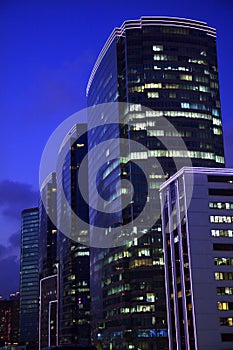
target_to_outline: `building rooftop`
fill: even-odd
[[[100,53],[92,70],[87,86],[86,90],[86,94],[88,97],[89,90],[95,75],[95,74],[99,67],[102,60],[110,46],[113,42],[115,38],[119,37],[124,36],[126,30],[135,29],[139,29],[145,26],[157,26],[161,25],[168,26],[174,26],[178,27],[195,29],[204,31],[211,36],[216,37],[216,31],[214,28],[207,26],[207,22],[198,21],[190,19],[174,17],[156,16],[144,16],[137,20],[128,20],[124,22],[121,27],[117,27],[113,30],[102,49]]]
[[[183,167],[178,171],[160,186],[160,191],[161,191],[169,184],[179,177],[184,174],[199,174],[218,175],[233,175],[233,169],[231,168],[217,168],[199,167]]]

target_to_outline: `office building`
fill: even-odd
[[[58,253],[60,266],[59,281],[59,307],[60,311],[59,328],[59,344],[66,344],[90,345],[91,341],[90,336],[90,267],[89,246],[81,244],[87,240],[89,232],[80,225],[76,225],[75,219],[71,214],[72,211],[88,224],[88,207],[81,194],[78,182],[79,167],[87,152],[87,129],[86,124],[78,124],[72,128],[64,140],[60,150],[58,160],[61,173],[57,175],[58,221],[59,230],[62,226],[66,235],[59,231],[58,234]],[[87,189],[87,171],[84,177]],[[64,189],[64,195],[62,194]]]
[[[57,207],[57,197],[56,174],[52,172],[44,181],[41,187],[41,196],[39,210],[39,229],[40,233],[39,238],[39,266],[40,288],[39,319],[39,349],[45,348],[49,346],[53,346],[58,345],[58,283],[58,272],[57,249],[57,230],[55,225],[56,221]]]
[[[39,213],[40,230],[39,241],[39,247],[40,251],[39,258],[39,270],[41,278],[54,274],[56,271],[57,245],[57,231],[54,222],[56,223],[57,203],[56,173],[51,173],[44,181],[41,187],[41,195]]]
[[[224,158],[216,47],[216,34],[213,28],[208,27],[206,23],[185,19],[161,17],[143,17],[139,20],[127,21],[120,27],[114,30],[104,46],[94,66],[87,87],[88,107],[110,102],[125,102],[129,104],[122,109],[112,104],[110,113],[105,105],[102,114],[94,106],[90,111],[88,117],[89,129],[94,129],[89,133],[88,144],[90,150],[107,140],[115,140],[119,138],[135,141],[148,149],[131,152],[128,145],[122,156],[120,145],[113,149],[115,160],[108,161],[109,150],[99,148],[89,162],[89,178],[90,198],[94,198],[94,187],[98,188],[103,198],[109,202],[104,209],[117,208],[111,217],[90,208],[90,224],[94,226],[102,225],[106,227],[106,242],[110,236],[111,229],[132,221],[132,231],[125,234],[134,238],[123,247],[101,249],[101,247],[91,249],[91,262],[92,330],[95,343],[101,342],[104,349],[138,349],[151,350],[168,348],[167,328],[164,281],[164,267],[161,228],[160,221],[156,219],[156,213],[160,212],[158,190],[161,183],[178,170],[175,163],[180,160],[190,158],[193,166],[224,167]],[[119,179],[128,179],[133,183],[135,192],[132,203],[121,212],[119,194],[129,190],[116,191],[116,185]],[[155,218],[151,229],[144,223],[135,226],[133,222],[138,216],[148,200],[154,201],[154,208],[148,214],[148,218]],[[134,164],[135,159],[142,165],[149,160],[152,168],[146,180]],[[106,161],[95,178],[93,171],[95,164],[101,163],[104,158]],[[176,137],[181,137],[185,143],[187,151],[174,142]],[[162,125],[164,116],[174,126],[172,130]],[[98,119],[104,121],[105,125],[95,127]],[[152,196],[148,199],[147,186],[151,189]],[[125,120],[130,120],[130,127],[124,124]],[[136,234],[147,232],[138,239]],[[159,162],[164,172],[159,173]],[[91,237],[96,233],[92,230]]]
[[[38,330],[39,308],[39,234],[39,209],[37,208],[24,209],[22,213],[21,236],[21,244],[20,267],[20,320],[19,341],[29,346],[29,348],[37,348],[38,344]]]
[[[233,231],[233,169],[183,168],[161,186],[162,230],[163,234],[166,281],[166,289],[169,337],[170,342],[169,349],[197,349],[201,350],[220,349],[232,349],[233,345],[232,321],[233,299],[233,247],[232,243]]]

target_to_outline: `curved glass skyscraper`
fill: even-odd
[[[121,125],[116,113],[104,116],[106,125],[101,128],[95,128],[89,134],[89,148],[94,147],[112,135],[136,141],[147,147],[147,154],[129,154],[128,160],[107,163],[102,167],[96,180],[97,186],[104,197],[108,192],[113,203],[115,199],[113,193],[119,177],[133,180],[137,182],[135,199],[138,198],[138,203],[134,202],[128,211],[122,213],[122,223],[135,218],[142,205],[144,194],[144,179],[138,175],[132,159],[156,158],[163,169],[163,176],[158,176],[156,170],[150,173],[148,184],[157,198],[159,185],[177,170],[173,161],[189,156],[193,166],[224,167],[224,155],[216,47],[216,34],[213,28],[208,27],[206,23],[186,19],[162,17],[143,17],[139,20],[127,21],[119,28],[114,29],[102,50],[95,64],[87,86],[88,106],[111,102],[130,102],[128,113],[131,127],[127,129]],[[104,249],[92,249],[91,258],[92,284],[91,288],[93,307],[92,319],[93,335],[96,343],[100,340],[104,349],[137,349],[150,350],[167,348],[167,333],[164,284],[164,268],[160,222],[158,220],[149,231],[144,226],[146,234],[123,247]],[[89,126],[95,125],[95,119],[104,117],[93,110],[89,115]],[[187,154],[174,143],[175,137],[182,137],[187,149]],[[159,121],[164,117],[176,128],[172,130],[162,127]],[[91,211],[90,224],[101,222],[97,214]],[[93,162],[106,156],[105,149]],[[168,150],[162,141],[169,140],[171,146]],[[93,178],[91,165],[89,171],[90,182]],[[109,124],[119,122],[118,128]],[[135,230],[143,230],[143,225]],[[112,226],[108,221],[106,227]]]

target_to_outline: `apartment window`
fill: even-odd
[[[233,265],[233,258],[219,257],[215,258],[214,257],[214,261],[215,265],[219,266],[224,265]]]
[[[233,244],[213,244],[213,250],[224,251],[233,251]]]
[[[212,229],[211,232],[212,237],[233,237],[233,230],[228,230],[224,229],[226,230],[222,229],[223,230],[216,229]]]
[[[215,280],[233,280],[233,273],[231,272],[215,272]]]
[[[222,196],[233,196],[233,190],[229,189],[209,189],[209,195]]]
[[[233,302],[220,302],[216,303],[218,304],[218,310],[222,311],[233,310]]]
[[[232,327],[233,325],[233,318],[231,317],[221,317],[220,320],[220,326],[228,326]]]
[[[229,216],[213,215],[215,216],[210,216],[210,222],[213,223],[225,223],[229,224],[233,223],[233,216]]]
[[[217,287],[217,294],[220,295],[233,295],[233,287]]]
[[[228,341],[232,342],[233,340],[233,334],[231,333],[223,333],[222,335],[221,333],[221,338],[223,342],[227,342]]]
[[[233,176],[229,175],[228,176],[214,175],[209,175],[208,178],[208,182],[216,182],[229,183],[233,183]],[[228,191],[227,189],[226,191]]]
[[[209,202],[209,208],[214,209],[220,209],[229,210],[233,209],[233,203],[231,202]]]

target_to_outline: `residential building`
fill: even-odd
[[[216,47],[216,34],[213,28],[208,27],[206,23],[187,19],[164,17],[143,17],[139,20],[127,21],[113,31],[103,48],[93,68],[87,87],[87,95],[89,108],[88,119],[89,136],[88,141],[89,153],[92,149],[93,156],[89,158],[89,183],[90,199],[97,198],[95,187],[105,201],[102,212],[90,207],[90,227],[101,226],[106,229],[105,241],[110,244],[96,245],[91,250],[92,333],[95,343],[101,342],[104,349],[136,349],[151,350],[168,348],[163,251],[160,219],[156,216],[160,211],[158,188],[170,176],[178,170],[177,163],[191,159],[193,166],[224,167],[224,158]],[[113,243],[114,248],[110,248],[111,236],[111,229],[132,222],[131,230],[119,232],[133,238],[120,247]],[[121,211],[121,193],[129,194],[130,190],[126,188],[116,189],[119,180],[130,180],[134,188],[134,195],[131,203]],[[145,222],[135,225],[134,222],[148,201],[154,201],[147,215],[149,221],[154,219],[153,225],[149,226]],[[121,145],[116,143],[119,138],[136,142],[145,148],[132,152],[131,147],[126,144],[123,155]],[[145,178],[139,168],[149,161],[150,167],[149,174]],[[112,141],[114,147],[107,149],[101,146],[102,141]],[[176,138],[182,138],[187,149],[182,148],[176,142]],[[100,112],[95,106],[103,103],[107,103]],[[172,129],[163,124],[165,119],[173,125]],[[97,163],[101,165],[98,173],[94,172]],[[92,242],[95,234],[94,227],[90,233]],[[113,102],[125,102],[122,108]],[[148,187],[151,193],[148,197]],[[159,173],[159,166],[163,171]],[[139,167],[134,163],[138,161]]]
[[[224,350],[233,348],[233,266],[233,169],[191,168],[182,168],[161,186],[162,229],[164,249],[167,312],[169,339],[169,349]]]

